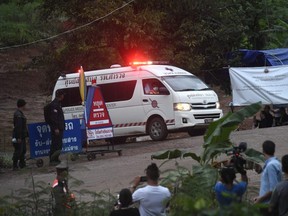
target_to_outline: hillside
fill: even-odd
[[[10,138],[12,129],[13,113],[16,108],[16,101],[20,98],[27,100],[27,107],[26,116],[29,122],[27,123],[43,121],[43,106],[48,98],[41,89],[41,86],[44,82],[44,73],[40,70],[33,68],[33,62],[36,56],[40,55],[39,50],[23,48],[21,49],[17,48],[3,51],[0,52],[0,111],[1,109],[0,116],[1,121],[0,124],[0,150],[6,147],[3,144],[10,145]]]

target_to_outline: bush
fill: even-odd
[[[3,168],[12,168],[12,161],[11,157],[10,157],[6,154],[2,155],[0,155],[0,169]]]

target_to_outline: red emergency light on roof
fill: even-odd
[[[169,64],[169,61],[134,61],[129,63],[132,67],[134,66],[149,65],[165,65]]]
[[[132,66],[147,65],[152,65],[153,63],[153,61],[132,61],[134,62],[130,62],[131,67]]]

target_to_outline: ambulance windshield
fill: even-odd
[[[195,91],[210,90],[210,89],[205,83],[195,76],[166,76],[162,78],[170,85],[170,87],[175,91]]]

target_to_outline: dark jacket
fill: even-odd
[[[279,122],[280,125],[288,125],[288,115],[285,113],[281,115]]]
[[[140,216],[139,210],[136,208],[123,208],[125,209],[120,209],[112,211],[110,214],[110,216]]]
[[[255,127],[263,128],[272,127],[273,125],[273,117],[270,113],[266,114],[268,113],[264,113],[265,117],[264,118],[260,120],[256,120],[256,122],[254,124]]]
[[[51,130],[53,130],[58,129],[63,131],[65,129],[65,125],[64,114],[62,109],[61,102],[56,99],[58,98],[55,98],[51,103],[51,119],[50,117],[51,122],[50,124]]]
[[[27,124],[27,120],[22,111],[18,109],[14,112],[13,122],[14,126],[13,133],[13,138],[19,139],[23,139],[28,136]]]
[[[269,113],[265,113],[266,123],[266,127],[272,127],[273,125],[274,117]]]
[[[58,181],[58,179],[55,179],[52,186],[52,190],[53,198],[55,199],[54,214],[52,215],[57,216],[61,216],[72,215],[72,208],[75,203],[75,199],[73,198],[72,200],[71,196],[70,192],[69,194],[67,183],[66,181]]]

